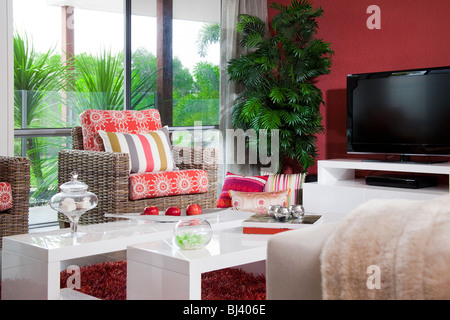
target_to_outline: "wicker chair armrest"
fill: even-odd
[[[73,127],[71,132],[72,140],[72,148],[75,150],[83,150],[83,140],[82,127],[78,126],[77,127]]]
[[[116,153],[65,149],[59,152],[59,169],[58,176],[59,184],[69,181],[71,177],[71,172],[75,171],[78,173],[79,179],[88,185],[90,191],[101,197],[100,201],[107,203],[111,202],[113,198],[123,201],[127,201],[128,197],[129,183],[129,155],[125,153]]]
[[[30,171],[31,163],[28,158],[18,157],[12,157],[0,156],[0,182],[6,182],[10,183],[13,197],[13,207],[10,209],[5,211],[4,213],[13,214],[18,214],[27,215],[29,210],[30,182]]]

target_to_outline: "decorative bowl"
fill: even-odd
[[[201,219],[191,219],[189,220],[180,220],[175,226],[173,235],[172,242],[181,249],[185,250],[200,249],[205,247],[210,241],[212,237],[213,232],[210,224],[207,220]]]

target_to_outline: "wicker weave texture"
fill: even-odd
[[[73,150],[60,150],[59,155],[59,171],[58,176],[59,184],[69,181],[72,171],[77,171],[80,180],[89,185],[89,190],[98,196],[98,206],[82,215],[79,224],[92,224],[112,221],[116,219],[103,217],[105,213],[123,213],[142,212],[146,206],[157,206],[160,210],[164,210],[171,206],[177,206],[184,208],[193,203],[198,203],[204,208],[214,208],[216,203],[218,171],[218,157],[216,149],[208,148],[173,147],[174,158],[179,169],[201,169],[207,171],[209,186],[207,193],[199,194],[170,196],[138,200],[129,200],[129,155],[124,153],[117,153],[86,151],[82,150],[82,138],[81,127],[75,127],[72,132]],[[68,222],[68,218],[61,214],[57,214],[60,221]]]
[[[12,235],[28,233],[29,227],[28,219],[29,215],[30,178],[30,170],[31,164],[29,159],[20,157],[10,157],[0,156],[0,182],[9,182],[11,186],[13,201],[13,205],[11,209],[4,211],[0,213],[0,250],[2,247],[3,237]]]

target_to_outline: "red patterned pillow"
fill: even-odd
[[[130,174],[130,200],[136,200],[166,196],[203,193],[208,192],[208,183],[207,172],[203,170],[194,169],[192,170],[164,171],[165,172],[151,172]]]
[[[261,192],[263,191],[268,178],[268,176],[244,176],[231,173],[227,171],[227,173],[222,190],[216,205],[219,208],[225,208],[232,207],[231,196],[230,198],[229,192],[230,190],[246,192]]]
[[[12,194],[11,185],[7,182],[0,182],[0,211],[4,211],[10,209],[12,206]]]
[[[83,150],[100,151],[105,151],[102,140],[98,133],[99,130],[110,132],[130,133],[132,134],[141,133],[158,130],[162,127],[159,111],[156,109],[150,109],[141,111],[129,110],[102,110],[88,109],[81,113],[80,118],[83,134]]]

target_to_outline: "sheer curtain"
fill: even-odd
[[[237,174],[248,175],[258,174],[258,167],[249,164],[247,156],[245,164],[238,164],[236,158],[232,161],[227,161],[231,149],[234,144],[232,141],[227,141],[226,129],[233,129],[231,112],[232,112],[234,101],[240,90],[239,86],[228,80],[228,76],[226,71],[228,62],[230,59],[238,57],[245,52],[239,45],[240,37],[236,30],[236,26],[239,14],[248,14],[259,17],[262,20],[267,22],[267,0],[222,0],[221,39],[221,82],[220,93],[221,97],[220,110],[220,119],[219,126],[222,136],[223,144],[219,153],[220,159],[222,163],[219,167],[219,190],[223,184],[226,172],[229,171]]]

